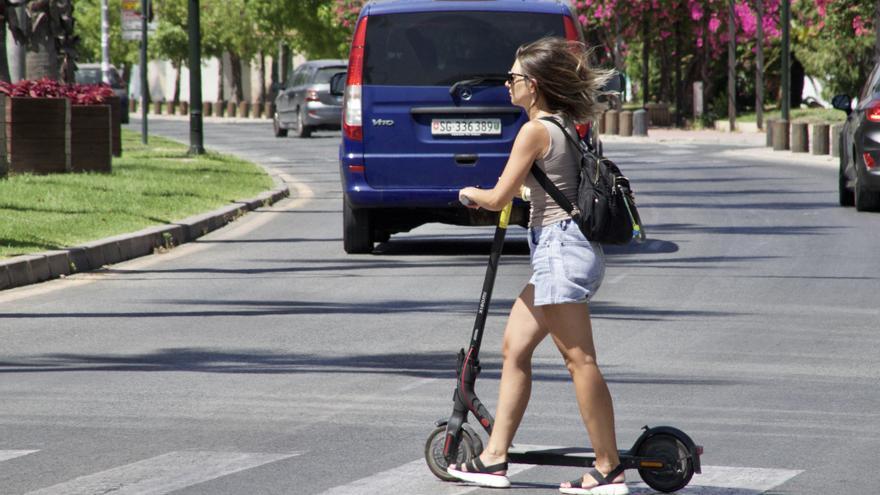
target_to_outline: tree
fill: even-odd
[[[175,88],[173,100],[175,106],[180,100],[180,87],[182,67],[186,64],[189,55],[188,18],[188,0],[154,0],[154,12],[158,19],[158,26],[155,34],[151,39],[150,47],[155,55],[169,60],[176,72],[175,79]]]
[[[81,39],[79,54],[79,60],[89,63],[101,61],[101,50],[100,39],[101,27],[100,0],[77,0],[76,17],[77,21],[76,27]],[[122,40],[121,15],[121,0],[109,0],[108,4],[109,24],[110,57],[112,64],[122,69],[124,80],[130,81],[132,66],[138,62],[139,55],[138,50],[139,46],[137,41],[127,40]]]

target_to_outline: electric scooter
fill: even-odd
[[[480,454],[484,447],[479,435],[467,421],[468,413],[472,414],[487,433],[491,435],[494,419],[477,396],[474,389],[476,379],[480,372],[479,352],[498,265],[504,242],[512,205],[508,204],[501,213],[495,232],[475,323],[468,349],[461,349],[458,354],[457,381],[453,397],[453,413],[448,419],[438,420],[425,445],[425,457],[428,467],[435,476],[444,481],[459,481],[446,472],[449,464],[461,464]],[[661,492],[674,492],[686,486],[694,474],[701,472],[700,459],[703,449],[681,430],[670,426],[646,427],[629,450],[619,450],[620,467],[608,475],[612,478],[624,470],[636,468],[647,485]],[[512,446],[508,451],[508,463],[562,466],[592,468],[596,459],[592,448],[558,447],[529,450]],[[468,198],[462,196],[461,201],[467,205]]]

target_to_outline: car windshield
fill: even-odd
[[[77,83],[84,84],[98,84],[102,83],[102,74],[100,68],[77,68],[75,75],[75,79]],[[119,75],[112,67],[109,74],[110,84],[113,88],[123,87],[123,83]]]
[[[516,51],[520,45],[548,36],[564,36],[563,16],[558,14],[543,14],[500,12],[433,12],[377,15],[369,18],[365,43],[364,84],[377,85],[444,86],[482,74],[506,74],[513,62]]]
[[[344,66],[334,66],[332,67],[323,67],[317,70],[314,79],[314,83],[318,84],[329,83],[332,76],[338,73],[342,72],[346,72],[347,68]]]

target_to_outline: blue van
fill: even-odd
[[[500,176],[519,128],[528,120],[520,108],[511,105],[504,82],[519,45],[547,36],[584,40],[566,0],[375,0],[367,3],[359,14],[351,49],[343,105],[343,136],[339,154],[343,189],[344,250],[349,253],[371,253],[375,242],[386,242],[393,233],[404,232],[431,221],[460,225],[491,225],[495,220],[494,213],[468,209],[458,203],[457,191],[464,186],[492,187]],[[528,216],[528,203],[517,202],[510,222],[526,225]]]

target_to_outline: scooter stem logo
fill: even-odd
[[[385,119],[372,119],[372,125],[375,126],[380,126],[389,127],[394,125],[394,121],[393,120]]]

